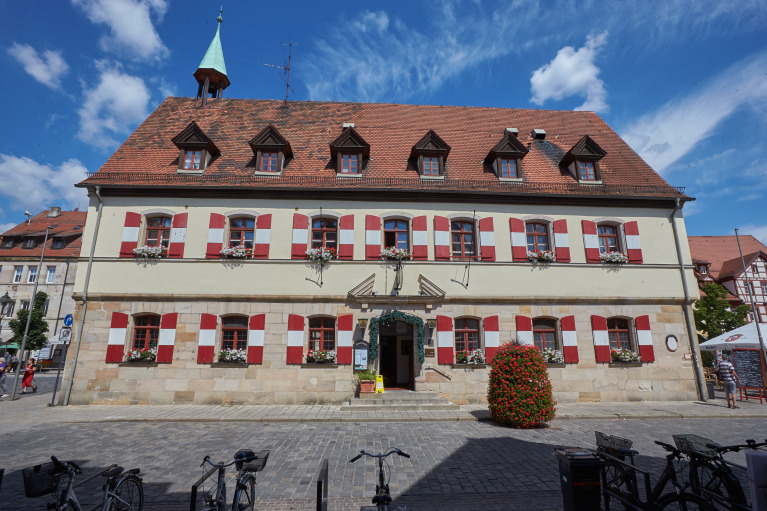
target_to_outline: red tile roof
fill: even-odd
[[[42,244],[47,226],[52,225],[58,226],[49,231],[48,241],[46,245],[45,258],[72,257],[78,257],[80,253],[82,233],[86,219],[87,213],[78,211],[61,211],[58,217],[48,217],[50,211],[46,210],[32,217],[27,225],[25,221],[0,235],[0,258],[40,258],[42,251]],[[23,239],[36,238],[35,248],[29,249],[23,248]],[[52,241],[57,238],[63,238],[65,244],[63,249],[52,249]],[[10,238],[14,240],[14,247],[9,249],[3,248],[5,241]]]
[[[695,260],[711,262],[710,273],[716,279],[722,278],[724,271],[730,272],[739,264],[742,271],[742,266],[736,236],[732,236],[688,236],[688,240],[692,257]],[[750,235],[739,235],[740,241],[744,255],[761,251],[767,253],[767,247]]]
[[[578,195],[609,195],[687,198],[656,173],[594,112],[439,106],[320,102],[291,102],[285,109],[281,101],[241,99],[212,100],[202,109],[194,98],[167,98],[137,129],[98,171],[79,185],[183,186],[312,189],[363,188],[453,190],[473,189],[506,192]],[[343,123],[354,123],[356,132],[370,145],[370,157],[361,179],[337,179],[329,145],[341,134]],[[201,175],[177,175],[179,150],[171,141],[194,121],[221,152]],[[255,158],[248,141],[271,123],[290,144],[294,157],[287,161],[281,177],[255,176]],[[483,160],[504,135],[505,128],[518,128],[520,142],[531,149],[521,163],[523,184],[500,182]],[[599,163],[603,185],[582,185],[559,165],[560,159],[587,134],[607,153]],[[410,157],[412,148],[431,129],[452,148],[447,160],[445,181],[422,182]],[[530,133],[533,129],[545,129],[546,140],[533,140]]]
[[[745,254],[741,260],[740,256],[727,261],[723,262],[719,274],[718,278],[723,279],[737,275],[743,272],[744,263],[746,267],[750,266],[755,259],[761,256],[763,258],[767,260],[767,254],[760,251],[749,254]]]

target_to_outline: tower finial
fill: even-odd
[[[223,20],[222,15],[223,8],[221,5],[219,12],[219,16],[217,18],[218,23],[222,23]]]
[[[223,90],[227,88],[230,84],[229,80],[227,76],[220,36],[220,28],[223,20],[222,16],[223,8],[221,5],[217,19],[217,29],[214,37],[203,59],[194,75],[198,83],[198,92],[197,97],[202,99],[202,106],[204,107],[207,101],[209,95],[213,98],[221,98]]]

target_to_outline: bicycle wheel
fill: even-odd
[[[630,473],[621,464],[609,460],[605,460],[604,473],[605,477],[604,481],[605,489],[609,489],[613,492],[618,494],[627,499],[631,499],[634,493],[634,483]],[[613,505],[611,496],[607,493],[605,505],[610,509],[620,509],[624,510],[631,508],[619,501]]]
[[[255,479],[252,475],[248,474],[240,479],[237,484],[237,488],[234,494],[233,509],[240,511],[254,511],[255,493]]]
[[[683,492],[678,494],[674,493],[669,493],[662,496],[656,501],[656,511],[717,511],[714,506],[703,498],[693,494]]]
[[[700,466],[699,475],[702,495],[715,502],[721,503],[722,509],[749,509],[747,505],[747,500],[742,487],[736,476],[727,468],[710,462],[706,462]]]
[[[115,495],[111,499],[110,505],[108,509],[111,511],[141,511],[143,508],[143,486],[141,481],[135,474],[129,474],[119,480],[112,491]]]

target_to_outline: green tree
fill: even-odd
[[[48,296],[45,292],[39,291],[36,295],[34,301],[26,345],[25,349],[31,351],[38,350],[45,346],[47,342],[47,334],[49,327],[47,323],[43,318],[44,307]],[[23,339],[26,324],[29,311],[25,310],[19,310],[15,319],[9,320],[9,326],[14,334],[13,339],[20,347]],[[18,355],[21,358],[23,354]]]
[[[727,290],[718,284],[710,283],[703,286],[702,290],[706,295],[695,303],[694,314],[699,343],[744,325],[747,323],[747,316],[750,310],[749,305],[741,305],[732,309],[729,302],[725,299],[727,295]]]

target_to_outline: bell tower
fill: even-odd
[[[207,51],[194,75],[198,83],[197,99],[202,99],[202,108],[206,105],[208,97],[215,98],[221,98],[223,90],[227,88],[230,84],[229,80],[227,76],[220,36],[220,27],[223,20],[222,15],[222,9],[220,9],[217,19],[218,24],[216,33]]]

